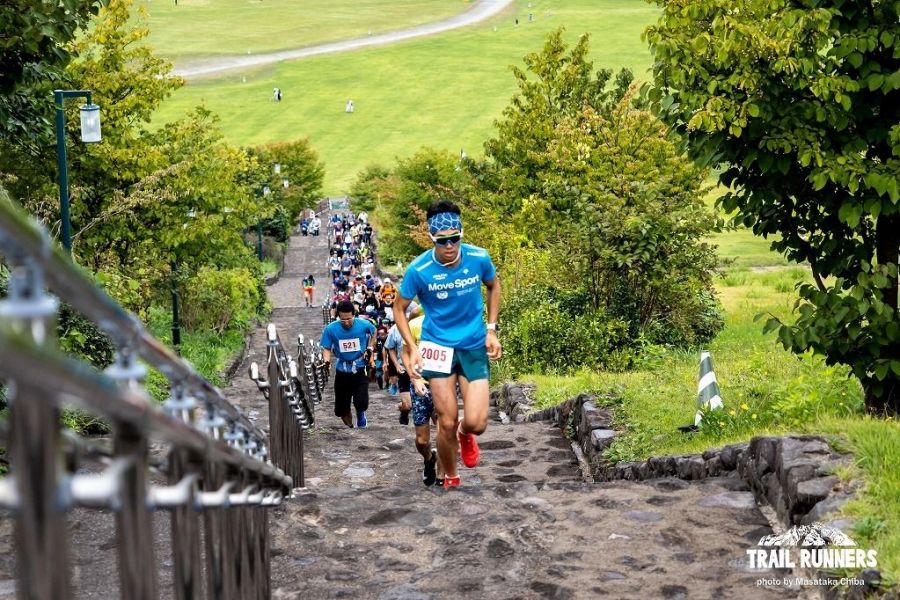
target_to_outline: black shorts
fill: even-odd
[[[408,371],[398,374],[398,383],[399,393],[409,393],[411,390],[411,379],[409,375]]]
[[[367,374],[365,369],[359,368],[356,374],[340,371],[336,371],[334,382],[335,402],[334,415],[340,417],[349,415],[351,410],[351,403],[356,409],[357,413],[367,410],[369,403],[368,387],[369,383]]]

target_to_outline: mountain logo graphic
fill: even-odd
[[[758,546],[776,547],[824,547],[829,546],[854,547],[858,544],[836,528],[828,526],[818,522],[814,522],[810,525],[795,526],[781,534],[766,535],[759,540]]]

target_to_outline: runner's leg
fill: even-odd
[[[353,375],[354,379],[353,386],[353,404],[356,410],[358,420],[359,415],[367,410],[369,405],[368,378],[366,370],[360,369],[357,373]]]
[[[479,435],[486,430],[489,410],[489,380],[481,379],[469,383],[463,376],[458,376],[463,398],[463,419],[460,428],[464,433]]]
[[[457,375],[453,374],[448,377],[434,377],[429,381],[436,411],[438,415],[437,446],[439,462],[445,475],[452,478],[457,477],[456,455],[458,450],[458,444],[456,436],[458,421],[458,408],[456,396],[456,385]]]
[[[335,373],[334,384],[335,405],[334,412],[335,416],[340,417],[344,424],[349,427],[353,427],[352,416],[350,411],[352,392],[352,374],[338,371]]]

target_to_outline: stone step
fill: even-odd
[[[707,480],[693,483],[667,479],[641,483],[515,483],[469,486],[444,492],[406,484],[385,485],[362,490],[346,486],[312,486],[276,510],[270,530],[273,536],[273,588],[275,597],[452,598],[590,598],[601,596],[616,598],[795,598],[800,593],[796,589],[756,587],[757,578],[775,575],[770,571],[749,571],[743,550],[752,546],[771,529],[740,480]]]

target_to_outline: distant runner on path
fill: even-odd
[[[476,437],[486,430],[489,404],[489,361],[499,359],[503,351],[496,333],[501,291],[495,268],[486,250],[461,242],[463,230],[459,208],[451,202],[441,201],[430,206],[427,215],[429,233],[435,247],[416,258],[405,273],[394,308],[394,317],[404,342],[404,359],[414,380],[423,377],[429,381],[439,421],[437,440],[438,456],[444,472],[444,488],[460,486],[455,458],[457,443],[464,464],[471,469],[478,464],[479,452]],[[425,312],[420,345],[413,339],[406,313],[407,306],[417,296]],[[456,395],[457,382],[462,392],[464,410],[463,421],[459,423]],[[488,326],[483,321],[482,284],[488,289]]]

